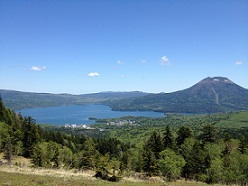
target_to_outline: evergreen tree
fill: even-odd
[[[51,149],[50,143],[48,142],[39,142],[33,146],[33,150],[31,158],[32,158],[32,163],[37,167],[43,167],[50,168],[52,167],[52,163],[51,159],[53,158],[53,151]]]
[[[167,125],[165,131],[163,135],[163,146],[165,150],[167,148],[174,149],[175,145],[174,136],[173,138],[172,132],[169,126],[170,125]]]
[[[184,177],[189,178],[198,179],[200,175],[204,174],[205,166],[205,156],[204,152],[201,148],[200,142],[196,141],[189,155],[185,160],[186,160],[186,163],[183,169],[183,173]]]
[[[185,139],[189,138],[193,136],[192,131],[189,127],[183,126],[181,127],[180,127],[177,133],[177,135],[176,142],[178,147],[179,147],[184,143]]]
[[[39,167],[41,167],[45,165],[44,161],[45,162],[46,161],[45,158],[44,151],[45,153],[45,148],[43,144],[39,144],[39,143],[35,145],[33,149],[32,158],[32,164],[33,162],[34,166]]]
[[[203,143],[204,144],[208,142],[210,142],[211,143],[216,141],[217,137],[217,131],[215,127],[211,124],[206,124],[208,125],[204,125],[202,129],[202,133],[200,137]]]
[[[6,144],[10,137],[9,133],[9,129],[10,130],[8,125],[6,123],[2,122],[0,122],[0,152],[3,152],[5,150]]]
[[[154,152],[152,152],[152,150],[148,148],[149,149],[144,148],[143,153],[143,170],[151,175],[154,174],[156,174],[158,169],[156,168],[158,168],[157,164],[157,160],[155,156]]]
[[[142,151],[135,148],[130,148],[122,153],[121,160],[120,170],[124,170],[128,173],[132,170],[139,172],[142,170],[142,165],[143,159],[141,151]]]
[[[53,142],[49,142],[48,151],[51,155],[51,162],[53,163],[53,167],[56,168],[58,168],[60,164],[59,159],[59,145],[57,143]]]
[[[145,146],[146,149],[150,149],[154,154],[156,159],[160,158],[159,157],[159,153],[162,151],[163,147],[162,140],[160,134],[155,131],[154,131],[148,140]]]
[[[23,133],[23,144],[24,156],[27,157],[31,157],[34,145],[39,141],[39,138],[37,128],[35,124],[35,120],[30,117],[25,117],[23,121],[22,129]]]
[[[159,158],[159,154],[162,150],[163,149],[163,145],[162,140],[160,134],[159,134],[155,131],[154,131],[146,143],[144,144],[143,149],[143,169],[144,171],[149,173],[150,174],[157,174],[158,170],[157,169],[157,161]]]
[[[82,151],[81,164],[83,168],[94,168],[95,166],[95,159],[97,152],[95,148],[95,143],[92,138],[90,138],[86,140],[84,144],[84,149]]]
[[[106,175],[108,171],[107,172],[109,163],[110,160],[110,156],[109,153],[108,153],[104,155],[98,154],[97,153],[96,159],[97,159],[96,163],[96,167],[98,172],[101,172],[102,175]]]

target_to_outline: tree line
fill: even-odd
[[[35,123],[34,119],[30,117],[23,117],[20,113],[16,114],[11,110],[7,109],[0,99],[0,152],[4,152],[4,156],[9,164],[15,155],[23,156],[32,160],[33,166],[37,167],[54,168],[79,169],[92,169],[96,171],[98,176],[107,179],[109,175],[115,176],[120,175],[124,176],[129,175],[133,172],[139,172],[149,176],[161,176],[168,180],[174,180],[182,178],[203,181],[209,183],[232,184],[234,183],[243,185],[248,184],[248,134],[242,134],[239,139],[235,139],[227,132],[224,137],[220,137],[219,132],[212,124],[205,124],[197,134],[188,126],[180,126],[175,132],[170,125],[166,125],[164,132],[153,131],[141,147],[124,143],[117,139],[113,138],[103,138],[89,137],[82,135],[76,135],[59,132],[45,130]]]

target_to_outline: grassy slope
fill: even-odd
[[[146,180],[136,179],[133,177],[128,178],[124,178],[119,182],[113,183],[115,182],[109,182],[94,178],[93,176],[95,172],[93,171],[63,170],[65,169],[53,169],[33,168],[30,160],[22,157],[15,157],[12,162],[14,164],[10,166],[8,165],[0,165],[0,185],[3,186],[147,186],[151,185],[158,186],[163,186],[167,185],[176,186],[205,186],[208,184],[196,182],[187,182],[180,180],[176,182],[164,182],[161,178],[157,177],[153,177]],[[0,161],[5,162],[7,161],[3,159],[3,153],[0,153]],[[17,164],[18,166],[14,165]]]
[[[110,186],[147,186],[151,185],[156,186],[163,186],[167,185],[176,186],[204,186],[208,185],[203,183],[197,182],[190,182],[180,181],[167,183],[163,182],[154,182],[153,180],[147,181],[121,181],[116,183],[104,181],[93,178],[82,177],[78,176],[78,177],[69,176],[59,177],[48,175],[42,175],[28,174],[28,175],[20,173],[13,173],[1,171],[1,167],[0,170],[0,185],[7,186],[56,186]]]
[[[248,127],[248,111],[241,111],[243,112],[238,112],[231,115],[229,119],[221,121],[215,125],[217,126],[215,127],[226,128],[235,128],[239,129],[243,127]]]

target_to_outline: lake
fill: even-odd
[[[17,113],[20,112],[24,116],[30,116],[37,121],[36,122],[36,123],[43,124],[66,125],[64,124],[92,124],[96,122],[93,120],[89,120],[89,117],[102,119],[111,118],[116,118],[126,116],[139,116],[150,117],[154,118],[163,117],[164,115],[165,114],[151,111],[112,111],[111,108],[105,105],[98,105],[91,104],[87,105],[71,105],[51,107],[39,108],[29,108],[16,111]]]

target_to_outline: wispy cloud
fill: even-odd
[[[244,63],[241,61],[237,61],[236,60],[235,65],[242,65]]]
[[[170,62],[167,56],[162,56],[164,57],[161,57],[160,61],[160,65],[170,65]]]
[[[147,63],[147,61],[143,59],[144,60],[139,61],[142,63]]]
[[[94,77],[99,76],[101,75],[97,72],[92,72],[87,75],[90,77]]]
[[[118,59],[117,64],[122,65],[120,64],[124,64],[124,62],[120,60],[119,61]]]
[[[42,71],[46,69],[46,66],[33,66],[29,69],[31,70],[36,71]]]

